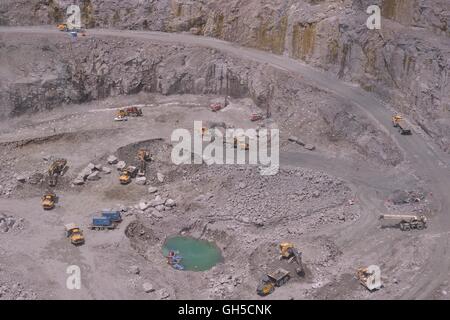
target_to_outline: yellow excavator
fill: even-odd
[[[52,187],[56,186],[58,176],[62,175],[66,169],[67,161],[66,159],[58,159],[53,162],[49,168],[48,172],[49,178],[48,183],[50,187]]]
[[[288,259],[288,263],[292,263],[293,261],[297,262],[298,266],[296,269],[297,274],[301,276],[305,273],[304,272],[302,260],[302,253],[297,249],[293,243],[285,242],[279,244],[279,250],[280,254],[279,258],[280,260],[284,259]]]
[[[143,149],[139,149],[138,152],[138,160],[145,161],[149,161],[151,157],[149,152],[147,150]]]
[[[54,208],[55,206],[56,196],[54,193],[48,192],[42,198],[42,206],[44,210],[50,210]]]
[[[302,253],[298,251],[293,243],[285,242],[279,244],[280,257],[280,261],[282,259],[289,259],[289,262],[291,262],[295,259],[298,264],[300,264],[303,262],[301,261]]]

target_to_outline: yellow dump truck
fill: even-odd
[[[356,277],[361,284],[362,285],[367,289],[370,291],[378,290],[382,287],[381,276],[379,268],[376,266],[371,266],[367,267],[361,267],[357,269],[356,273]]]
[[[392,121],[393,127],[398,128],[400,133],[403,135],[411,135],[412,133],[411,129],[408,126],[401,115],[395,115],[392,117]]]
[[[44,210],[50,210],[54,208],[55,206],[56,199],[56,195],[54,193],[48,192],[50,193],[46,193],[42,198],[42,206]]]
[[[82,231],[77,225],[73,223],[70,223],[65,225],[66,238],[67,237],[68,237],[73,245],[80,245],[84,244],[85,241],[84,236]]]
[[[261,296],[265,296],[271,294],[275,289],[275,287],[280,287],[289,281],[290,277],[290,272],[284,269],[280,268],[273,273],[270,273],[266,275],[262,278],[260,283],[257,288],[257,294]]]
[[[127,169],[123,170],[119,178],[120,183],[123,185],[129,184],[131,181],[131,176]]]

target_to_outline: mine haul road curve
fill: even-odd
[[[412,286],[399,298],[406,299],[423,299],[430,298],[434,291],[448,278],[450,265],[449,247],[450,215],[448,211],[450,207],[450,177],[447,166],[450,156],[442,151],[425,135],[416,133],[411,136],[402,136],[392,127],[391,122],[392,111],[373,95],[352,84],[344,82],[333,76],[291,58],[240,46],[232,43],[212,38],[183,34],[156,32],[101,29],[90,29],[86,31],[88,37],[122,37],[145,41],[182,44],[188,46],[198,46],[210,48],[232,55],[255,62],[268,65],[298,75],[298,80],[336,95],[357,107],[367,115],[376,126],[388,134],[401,149],[410,166],[424,182],[427,190],[433,193],[434,201],[437,201],[438,209],[431,221],[429,227],[420,234],[434,237],[438,241],[430,255],[427,263],[410,279]],[[45,26],[43,27],[0,27],[0,33],[33,34],[41,34],[51,36],[63,36],[64,34],[53,27]],[[297,161],[298,167],[302,165],[298,156],[285,154],[281,161],[287,161],[291,165]],[[375,220],[380,212],[373,212],[370,219]],[[354,234],[360,235],[368,230],[360,230]],[[353,228],[358,228],[358,224],[354,224]],[[365,182],[370,186],[370,180]]]

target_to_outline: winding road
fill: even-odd
[[[436,243],[432,251],[428,253],[428,260],[426,265],[422,267],[410,281],[410,288],[399,298],[408,299],[423,299],[430,298],[434,292],[444,281],[448,280],[450,267],[449,235],[450,225],[450,215],[448,211],[450,207],[450,175],[446,164],[450,162],[450,156],[441,151],[425,134],[417,132],[411,136],[401,136],[391,125],[391,110],[372,95],[353,85],[342,81],[336,77],[284,56],[280,56],[265,52],[243,47],[217,39],[181,34],[154,32],[111,30],[93,30],[88,30],[88,37],[104,37],[108,36],[130,38],[139,40],[157,42],[178,43],[189,46],[200,46],[216,49],[224,53],[255,62],[270,65],[276,68],[298,74],[300,80],[336,95],[356,106],[370,118],[378,128],[389,134],[403,152],[408,165],[425,184],[428,190],[432,192],[439,209],[431,219],[430,227],[421,233],[436,237]],[[341,172],[347,179],[353,175],[349,172],[343,173],[339,168],[339,162],[327,166],[323,165],[312,156],[284,153],[281,160],[282,164],[299,165],[309,161],[310,166],[315,166],[332,174]],[[381,189],[384,180],[375,178],[378,172],[362,169],[360,175],[354,175],[352,183],[356,185],[361,184],[360,194],[364,193],[367,188]],[[53,27],[0,27],[0,33],[11,33],[44,34],[50,36],[65,36]],[[366,221],[374,222],[377,216],[375,211]],[[359,232],[361,236],[365,231],[361,226]]]

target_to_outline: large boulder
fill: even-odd
[[[96,181],[100,179],[99,172],[97,171],[95,171],[91,173],[87,178],[87,180],[92,181]]]
[[[116,168],[120,171],[122,170],[126,167],[126,163],[124,161],[120,161],[116,164]]]
[[[145,185],[146,183],[146,177],[137,177],[135,181],[136,181],[136,184],[141,185]]]
[[[116,156],[112,155],[111,155],[107,158],[107,162],[112,165],[113,164],[117,164],[118,160],[118,158]]]

